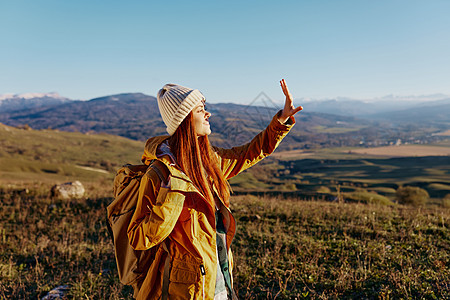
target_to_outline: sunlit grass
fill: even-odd
[[[50,130],[25,130],[1,125],[0,130],[0,176],[2,183],[15,181],[32,182],[37,179],[43,182],[60,182],[73,180],[90,181],[105,178],[112,179],[116,170],[123,164],[128,163],[138,164],[144,149],[144,143],[116,136],[101,134],[92,135],[75,132],[62,132]],[[91,170],[83,169],[79,166],[92,168]]]
[[[447,279],[450,275],[449,222],[450,210],[442,207],[417,208],[401,206],[386,206],[352,203],[335,203],[266,197],[247,196],[233,196],[231,204],[238,226],[233,245],[235,262],[234,279],[236,291],[241,299],[340,299],[345,298],[382,299],[415,298],[443,299],[450,296]],[[50,290],[61,285],[68,285],[67,297],[78,299],[130,299],[130,287],[123,287],[118,280],[112,246],[105,224],[105,207],[111,200],[106,189],[100,194],[84,200],[62,201],[48,198],[44,186],[27,189],[0,188],[0,297],[7,299],[41,298]]]

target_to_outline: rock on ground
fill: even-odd
[[[58,197],[64,199],[70,199],[74,198],[78,199],[83,197],[85,193],[85,189],[81,182],[77,181],[73,181],[75,182],[69,182],[61,184],[54,185],[51,190],[51,196],[54,197]]]

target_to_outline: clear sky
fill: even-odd
[[[387,94],[404,95],[418,95],[438,93],[450,94],[450,1],[444,0],[366,0],[228,1],[166,1],[34,0],[0,0],[0,93],[55,92],[72,99],[85,99],[125,92],[142,92],[153,96],[167,81],[202,90],[208,101],[248,103],[262,91],[275,100],[283,99],[278,80],[285,78],[295,98],[307,97],[318,98],[341,96],[360,98],[380,97]]]

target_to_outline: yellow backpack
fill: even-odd
[[[162,182],[167,183],[169,172],[166,166],[161,162],[157,160],[153,160],[149,165],[125,165],[117,171],[114,181],[114,200],[107,206],[107,226],[113,241],[116,261],[119,277],[122,284],[132,286],[136,295],[154,259],[156,253],[160,245],[158,245],[147,250],[135,250],[131,247],[128,239],[127,230],[137,204],[140,182],[143,175],[147,172],[148,168],[152,168],[158,175]]]

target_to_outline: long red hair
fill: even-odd
[[[198,137],[194,129],[194,127],[192,111],[183,121],[169,140],[169,146],[183,172],[192,180],[194,184],[213,206],[215,205],[212,189],[207,176],[211,177],[213,184],[218,192],[218,196],[222,199],[226,206],[229,206],[230,188],[228,183],[224,177],[219,165],[218,159],[211,146],[207,135]]]

